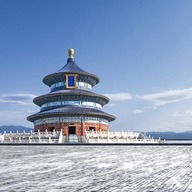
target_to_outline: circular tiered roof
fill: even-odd
[[[78,74],[79,77],[78,78],[85,82],[89,83],[93,86],[99,83],[99,77],[90,73],[86,72],[76,65],[76,64],[73,58],[69,58],[67,61],[67,64],[62,68],[56,72],[48,75],[43,78],[43,82],[47,85],[50,86],[56,82],[63,80],[64,80],[65,77],[63,76],[66,74]]]
[[[41,107],[41,111],[26,118],[33,122],[36,120],[47,117],[53,117],[60,116],[58,117],[67,116],[91,116],[96,117],[103,118],[109,121],[115,120],[115,116],[106,113],[100,110],[103,106],[109,102],[108,98],[102,95],[91,92],[91,87],[99,83],[99,77],[90,73],[86,72],[76,65],[74,58],[74,50],[70,49],[69,52],[69,57],[65,66],[56,72],[48,75],[43,78],[43,82],[47,85],[51,87],[50,93],[42,95],[38,97],[34,98],[33,102],[37,105]],[[69,82],[68,77],[72,78],[74,85],[69,87],[67,84]],[[81,87],[82,86],[88,86],[88,90]],[[51,88],[52,86],[56,86],[59,83],[58,87]],[[71,105],[68,105],[68,101],[72,103]],[[74,103],[79,101],[78,105]],[[78,87],[77,84],[81,84]]]
[[[62,116],[60,117],[67,116],[92,116],[107,119],[108,121],[112,121],[115,120],[115,116],[109,114],[97,109],[91,108],[83,108],[82,106],[80,110],[79,107],[73,106],[67,106],[65,107],[59,108],[48,110],[50,111],[45,111],[37,113],[26,118],[28,119],[28,120],[33,122],[38,119],[43,118],[55,117]]]
[[[37,105],[40,106],[47,102],[51,102],[61,100],[82,100],[86,99],[88,101],[92,101],[97,102],[103,106],[109,102],[109,99],[105,96],[88,91],[76,89],[74,90],[62,90],[53,92],[34,98],[33,102]]]

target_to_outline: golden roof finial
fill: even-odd
[[[74,49],[70,48],[68,51],[69,55],[69,58],[74,58]]]

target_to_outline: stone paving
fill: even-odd
[[[95,191],[109,192],[192,192],[192,146],[179,146],[0,146],[0,153],[1,157],[0,166],[0,192],[17,191],[28,191],[32,192],[37,191],[39,192],[44,191],[58,192],[56,191],[73,192],[81,191],[84,192],[97,192]]]

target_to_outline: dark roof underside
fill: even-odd
[[[90,108],[81,107],[71,106],[67,106],[65,107],[59,108],[47,111],[41,112],[39,112],[35,114],[28,117],[26,118],[30,121],[33,122],[38,119],[42,118],[58,116],[77,116],[82,115],[95,116],[103,118],[109,120],[107,121],[111,121],[115,120],[115,116],[108,114],[98,109]]]

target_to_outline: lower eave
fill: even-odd
[[[61,108],[54,109],[47,111],[39,112],[30,116],[27,117],[27,120],[33,122],[38,119],[50,117],[63,116],[93,116],[100,117],[106,119],[110,122],[115,120],[117,118],[114,116],[97,109],[92,108],[74,107],[63,107]]]

